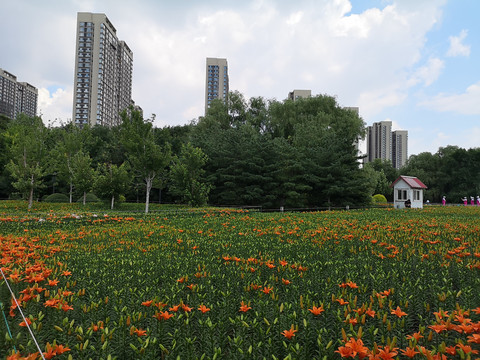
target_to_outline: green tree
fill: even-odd
[[[391,186],[390,188],[391,182],[388,181],[383,169],[375,170],[373,163],[366,163],[363,168],[364,173],[368,179],[367,186],[369,195],[380,194],[386,197],[391,197],[393,193]]]
[[[9,156],[7,147],[6,134],[10,120],[7,116],[0,114],[0,169],[4,169],[9,162]],[[0,171],[0,199],[8,198],[11,193],[13,189],[11,185],[12,180],[9,173],[6,171]]]
[[[7,147],[10,158],[10,160],[6,167],[14,179],[13,187],[19,191],[24,197],[28,199],[28,208],[32,208],[33,202],[34,192],[43,187],[43,179],[45,172],[47,149],[45,143],[46,129],[41,119],[37,117],[31,117],[21,114],[18,118],[12,121],[9,125],[6,134]]]
[[[198,206],[205,205],[208,200],[208,194],[210,190],[210,186],[205,181],[203,177],[205,171],[203,168],[207,161],[207,157],[201,149],[192,145],[190,142],[183,146],[179,155],[174,157],[170,172],[171,184],[172,182],[171,190],[173,194],[179,196],[183,202],[193,206]]]
[[[51,150],[49,162],[49,168],[53,170],[61,181],[65,181],[68,185],[69,191],[69,201],[71,204],[73,200],[74,180],[74,171],[72,162],[75,155],[82,150],[83,144],[83,137],[82,130],[73,125],[71,126],[67,126],[59,130],[60,136],[53,149]]]
[[[109,200],[111,209],[114,208],[115,201],[118,201],[128,190],[130,183],[130,177],[125,163],[119,166],[112,164],[100,164],[98,170],[98,175],[95,180],[94,187],[96,194],[103,199]]]
[[[86,198],[87,192],[92,189],[95,176],[95,172],[91,165],[92,161],[89,155],[79,151],[73,156],[71,160],[71,164],[72,182],[78,192],[82,194],[82,202],[84,206],[86,203]]]
[[[125,109],[121,114],[122,122],[120,132],[121,142],[126,152],[128,161],[136,176],[143,181],[146,190],[145,207],[145,214],[149,211],[150,192],[155,181],[162,177],[166,171],[166,168],[170,161],[171,156],[169,146],[165,146],[163,149],[155,143],[152,128],[152,123],[148,121],[143,120],[141,112],[134,110],[132,106],[127,113]]]
[[[425,192],[424,198],[436,202],[440,202],[443,195],[440,188],[439,174],[440,158],[437,154],[432,154],[428,152],[423,152],[419,154],[410,156],[407,164],[401,170],[402,175],[414,176],[419,178],[428,188]]]

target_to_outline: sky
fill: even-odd
[[[334,96],[340,106],[356,106],[366,125],[385,120],[393,121],[392,130],[409,130],[408,155],[424,152],[436,153],[440,147],[455,145],[466,149],[480,146],[480,23],[478,19],[480,0],[181,0],[179,0],[0,0],[0,67],[39,89],[38,113],[47,125],[55,126],[70,121],[72,117],[77,12],[105,13],[117,30],[118,39],[125,41],[133,52],[133,101],[143,109],[145,119],[155,114],[155,127],[184,125],[204,114],[206,57],[227,58],[229,69],[230,90],[238,90],[248,99],[259,96],[283,101],[293,89],[311,89],[312,95],[325,94]]]

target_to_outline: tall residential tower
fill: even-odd
[[[77,40],[75,66],[74,96],[73,109],[73,122],[80,127],[86,124],[94,125],[98,124],[111,127],[120,124],[121,120],[119,114],[131,105],[133,62],[133,53],[124,41],[118,40],[116,30],[105,14],[78,12],[77,17]]]
[[[205,114],[206,114],[212,100],[216,99],[220,99],[226,101],[228,96],[229,88],[228,65],[227,60],[222,58],[206,58],[206,77],[205,100]]]
[[[372,162],[376,159],[379,159],[391,161],[394,168],[399,169],[405,165],[408,159],[408,131],[402,130],[391,131],[392,125],[392,121],[382,121],[367,127],[367,157],[364,162]]]
[[[397,130],[392,132],[392,164],[394,168],[399,169],[405,165],[408,159],[408,131],[404,130]]]
[[[16,76],[0,68],[0,114],[3,114],[12,119],[16,118],[21,112],[31,117],[36,116],[38,96],[38,89],[26,82],[18,82]]]

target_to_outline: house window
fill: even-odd
[[[398,189],[397,192],[397,199],[400,200],[407,200],[407,190]]]
[[[414,190],[414,200],[420,200],[420,190]]]

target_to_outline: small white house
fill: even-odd
[[[423,193],[424,189],[427,189],[427,186],[421,182],[418,178],[415,177],[402,175],[395,180],[390,187],[393,187],[394,191],[394,207],[400,209],[406,207],[406,203],[409,200],[411,204],[410,208],[423,208]]]

